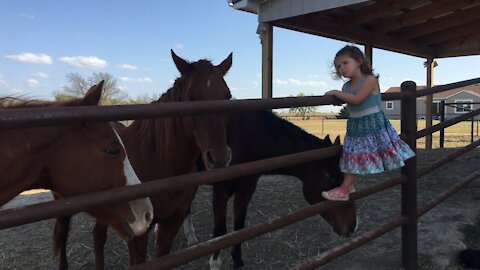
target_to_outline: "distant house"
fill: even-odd
[[[476,109],[480,108],[480,104],[467,104],[470,103],[480,103],[480,84],[473,85],[462,87],[439,93],[433,94],[432,115],[432,119],[439,119],[440,115],[440,103],[443,99],[447,103],[459,103],[454,107],[446,106],[445,111],[445,115],[446,119],[452,118]],[[400,100],[395,100],[393,101],[382,101],[382,107],[386,116],[391,119],[400,119]],[[425,96],[417,98],[417,119],[425,119],[425,106],[426,97]],[[388,93],[400,92],[400,87],[391,87],[385,92]],[[425,86],[417,86],[417,91],[426,88]]]

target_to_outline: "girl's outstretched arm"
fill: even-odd
[[[352,94],[344,92],[337,90],[332,90],[325,93],[325,95],[331,95],[349,104],[355,105],[359,104],[364,101],[369,94],[374,92],[378,90],[378,84],[377,80],[375,76],[368,76],[362,86],[357,92],[356,94]]]

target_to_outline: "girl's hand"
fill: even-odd
[[[333,96],[335,98],[335,102],[331,105],[339,106],[343,104],[343,103],[338,97],[341,92],[342,91],[336,90],[329,90],[331,91],[327,91],[324,96]]]
[[[323,95],[328,96],[335,96],[341,91],[337,90],[331,90],[329,91],[328,91]]]

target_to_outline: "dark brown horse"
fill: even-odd
[[[341,145],[338,136],[333,144],[328,136],[323,140],[306,132],[302,129],[268,111],[231,113],[227,133],[228,142],[232,149],[232,164],[238,164],[258,160],[336,145]],[[230,197],[235,196],[234,203],[234,230],[244,229],[248,205],[255,191],[260,174],[248,177],[213,184],[213,194],[212,203],[214,215],[214,238],[226,234],[226,219],[227,203]],[[267,174],[278,174],[295,176],[303,182],[303,194],[308,204],[315,204],[324,200],[320,192],[340,185],[343,177],[339,169],[339,157],[319,160],[270,172]],[[354,203],[349,203],[337,207],[321,215],[332,227],[337,234],[347,236],[353,233],[356,228],[356,209]],[[241,257],[241,244],[234,246],[231,252],[235,269],[245,264]],[[220,269],[221,262],[217,251],[210,260],[211,269]],[[191,227],[186,222],[183,227]],[[187,236],[190,240],[195,237]]]
[[[155,180],[171,176],[185,174],[196,170],[196,160],[201,157],[206,168],[210,169],[227,166],[231,159],[231,152],[226,140],[226,115],[222,114],[208,115],[182,116],[135,121],[129,126],[118,131],[124,142],[130,159],[134,168],[142,182]],[[163,94],[157,102],[170,102],[216,100],[224,100],[232,98],[229,89],[223,77],[231,67],[232,61],[231,53],[221,64],[215,66],[210,61],[204,60],[190,63],[180,58],[172,50],[172,57],[181,75],[167,92]],[[154,221],[158,226],[158,230],[156,242],[156,257],[169,253],[172,243],[188,212],[189,207],[198,187],[189,187],[181,190],[170,190],[150,197],[154,207]],[[145,261],[148,238],[149,232],[128,242],[130,263],[134,265]],[[94,229],[94,242],[97,269],[104,269],[104,264],[103,248],[106,240],[107,226],[101,223],[97,223]],[[63,229],[54,234],[57,243],[66,244],[68,230]],[[56,225],[60,228],[68,228],[69,219],[65,218],[58,221]]]
[[[128,160],[122,141],[110,123],[93,123],[89,124],[76,124],[60,126],[10,129],[0,129],[0,205],[4,204],[23,191],[34,188],[50,189],[56,198],[62,198],[129,185],[140,184],[139,180]],[[144,233],[148,228],[152,220],[153,214],[153,208],[149,199],[145,198],[126,203],[119,203],[112,206],[90,210],[86,212],[101,222],[112,226],[121,236],[128,238]],[[11,98],[0,98],[0,111],[27,108],[70,106],[97,106],[102,92],[103,82],[91,88],[83,99],[79,99],[63,102],[46,102],[28,101]]]

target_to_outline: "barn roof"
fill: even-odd
[[[357,43],[404,54],[427,58],[436,58],[475,55],[480,54],[480,6],[480,0],[370,0],[230,0],[230,5],[237,9],[258,14],[259,22],[269,22],[274,26],[344,41]]]

